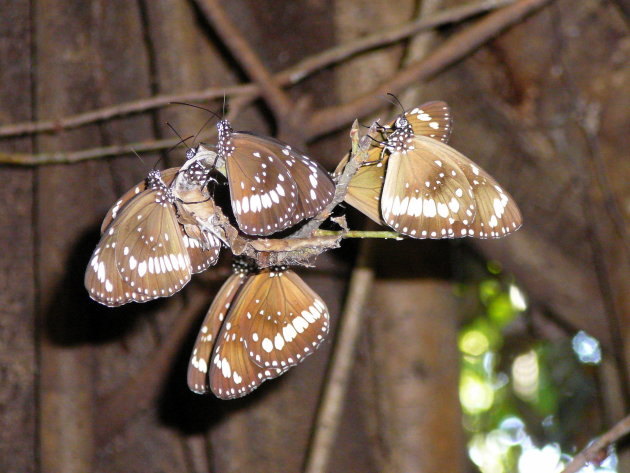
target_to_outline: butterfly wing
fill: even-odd
[[[516,203],[509,193],[503,189],[493,177],[463,154],[452,148],[446,146],[445,149],[463,172],[472,188],[476,209],[474,220],[466,226],[466,236],[481,238],[501,238],[519,229],[522,224],[522,215]],[[463,227],[460,231],[460,236],[465,236]]]
[[[298,209],[295,213],[292,223],[296,224],[303,220],[314,217],[332,201],[335,191],[335,185],[329,173],[317,162],[287,144],[273,138],[248,134],[251,140],[262,148],[268,147],[274,150],[276,155],[281,159],[289,171],[297,188],[297,192],[299,203]]]
[[[143,302],[151,298],[137,292],[123,281],[116,266],[115,254],[116,238],[114,228],[110,228],[102,237],[100,241],[92,255],[85,274],[84,282],[85,286],[88,291],[91,298],[100,303],[112,307],[119,306],[132,301]]]
[[[445,102],[439,101],[430,101],[405,113],[405,117],[411,126],[415,135],[429,137],[447,144],[452,131],[452,118],[449,107]]]
[[[297,187],[287,167],[277,155],[277,151],[262,140],[251,139],[253,135],[242,133],[233,133],[230,139],[233,147],[225,161],[233,211],[240,229],[245,233],[252,235],[268,235],[285,229],[292,226],[295,213],[298,209]]]
[[[101,234],[104,233],[107,228],[116,217],[118,213],[128,202],[139,194],[147,189],[146,178],[128,191],[119,199],[116,202],[108,211],[101,225]],[[162,179],[167,186],[170,185],[175,178],[180,168],[174,167],[176,168],[170,168],[160,172]]]
[[[513,198],[486,172],[461,153],[447,145],[427,137],[420,136],[413,139],[413,148],[405,153],[393,153],[389,160],[382,202],[382,211],[387,223],[397,231],[418,238],[449,238],[469,236],[480,238],[499,238],[515,231],[522,225],[522,216]],[[424,179],[425,187],[421,203],[409,190],[420,188]]]
[[[382,225],[386,224],[381,220],[380,205],[380,201],[384,179],[387,160],[387,156],[384,156],[382,161],[377,162],[382,154],[382,149],[378,147],[372,147],[368,152],[368,157],[366,162],[371,162],[372,164],[361,166],[356,172],[349,183],[344,201],[349,204],[377,223]],[[337,168],[336,175],[341,175],[350,155],[346,155]]]
[[[247,276],[242,273],[236,273],[231,275],[218,292],[205,317],[195,342],[188,368],[187,378],[189,387],[193,392],[201,394],[207,393],[210,388],[208,377],[208,373],[211,359],[212,350],[216,342],[218,334],[224,321],[233,300]]]
[[[220,252],[221,242],[216,236],[210,234],[202,234],[198,239],[189,235],[193,232],[187,229],[182,235],[184,246],[187,250],[190,261],[191,269],[193,274],[199,273],[204,271],[217,263]],[[205,242],[204,246],[201,242]],[[190,227],[190,224],[185,227]]]
[[[381,210],[383,218],[387,224],[400,233],[417,238],[450,238],[461,236],[461,231],[474,220],[475,212],[475,202],[472,189],[464,173],[450,152],[451,148],[434,139],[420,136],[415,138],[408,150],[393,152],[389,157],[381,201]]]
[[[151,298],[167,297],[177,292],[191,279],[191,262],[183,240],[182,230],[176,216],[175,208],[169,195],[170,191],[165,185],[152,189],[148,189],[123,208],[112,227],[117,234],[115,250],[116,266],[123,280],[137,292]]]
[[[260,367],[285,370],[300,363],[305,357],[314,352],[326,336],[329,326],[329,315],[327,307],[320,297],[293,271],[279,268],[271,268],[251,277],[236,301],[233,309],[234,313],[247,314],[243,321],[243,330],[244,342],[251,360]]]

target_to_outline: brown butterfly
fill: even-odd
[[[221,242],[213,235],[188,232],[178,221],[174,197],[170,187],[178,172],[186,173],[189,181],[202,180],[200,163],[190,160],[181,169],[175,168],[166,170],[163,175],[158,171],[151,171],[146,180],[130,190],[110,208],[101,227],[102,237],[91,257],[85,276],[85,285],[91,297],[98,302],[113,307],[133,301],[142,302],[171,295],[178,291],[189,281],[192,274],[202,271],[215,264],[218,258]],[[209,199],[204,205],[213,205]]]
[[[417,238],[452,238],[470,236],[481,238],[498,238],[517,230],[522,224],[521,214],[513,199],[498,184],[490,175],[462,154],[445,144],[452,128],[450,111],[444,102],[430,102],[399,116],[394,122],[383,128],[384,138],[383,148],[375,146],[368,153],[367,165],[362,166],[350,182],[346,201],[379,223],[385,223],[400,233]],[[339,166],[337,172],[341,172],[344,161]]]
[[[303,220],[313,217],[329,204],[334,196],[335,186],[328,172],[315,161],[281,141],[244,132],[235,132],[226,120],[222,120],[217,124],[218,132],[217,153],[220,161],[224,161],[230,192],[232,208],[239,227],[245,233],[251,235],[270,235],[295,225]]]
[[[238,261],[234,267],[234,273],[224,284],[216,296],[206,316],[194,346],[188,369],[188,386],[192,391],[202,394],[211,391],[220,399],[230,399],[244,396],[258,387],[262,382],[279,376],[314,352],[325,338],[329,327],[329,314],[325,303],[296,273],[284,267],[274,267],[256,271],[252,266]]]

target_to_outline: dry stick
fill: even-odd
[[[111,156],[116,156],[128,154],[154,151],[171,148],[180,142],[180,138],[170,139],[153,140],[142,142],[94,148],[78,151],[43,153],[34,155],[22,153],[4,153],[0,152],[0,162],[7,164],[32,166],[50,164],[69,164],[92,159],[96,159]]]
[[[344,239],[349,238],[358,238],[381,239],[390,239],[403,240],[404,238],[401,234],[391,231],[346,231],[342,232],[338,231],[320,230],[316,230],[312,235],[316,237],[321,236],[333,236],[338,235],[343,236]]]
[[[365,136],[360,137],[358,120],[355,119],[350,133],[352,148],[351,159],[348,160],[341,174],[336,179],[335,193],[331,202],[317,215],[288,238],[302,238],[312,235],[315,230],[331,215],[333,211],[340,203],[344,201],[351,180],[362,164],[368,160],[368,153],[373,143],[372,139],[377,135],[377,120],[373,123]]]
[[[258,86],[252,84],[234,86],[209,88],[199,91],[165,95],[158,95],[154,97],[132,101],[83,113],[52,120],[37,122],[29,122],[7,125],[0,127],[0,138],[13,137],[28,134],[33,134],[49,132],[58,132],[112,119],[168,106],[173,102],[195,102],[235,95],[257,95]]]
[[[361,52],[397,42],[424,30],[462,21],[472,16],[513,3],[516,0],[485,0],[480,2],[444,10],[428,18],[406,24],[382,33],[378,33],[343,44],[309,57],[288,68],[274,76],[274,81],[280,86],[295,85],[313,73],[342,61]],[[0,138],[5,138],[37,133],[58,132],[79,127],[98,122],[164,107],[174,102],[189,102],[193,103],[230,96],[249,96],[252,100],[260,95],[260,87],[255,83],[234,86],[209,88],[198,91],[156,96],[146,99],[137,100],[48,121],[19,123],[0,126]]]
[[[374,272],[369,261],[370,249],[371,245],[363,243],[357,265],[353,271],[349,287],[349,292],[337,331],[337,336],[331,362],[326,378],[327,382],[325,386],[317,416],[312,440],[306,460],[304,473],[325,473],[338,428],[350,378],[351,369],[353,364],[356,351],[356,346],[361,332],[364,306],[370,294],[374,276]]]
[[[595,461],[600,457],[602,451],[606,451],[608,447],[624,436],[630,433],[630,416],[627,416],[605,433],[589,446],[576,455],[561,473],[575,473],[588,463]]]
[[[193,0],[206,17],[222,40],[249,76],[260,85],[262,95],[280,121],[287,120],[295,108],[291,100],[274,80],[273,76],[267,69],[259,57],[223,9],[221,2],[217,0]]]
[[[336,130],[355,118],[365,116],[382,105],[383,101],[382,97],[387,93],[398,93],[411,84],[418,81],[425,80],[468,55],[490,40],[502,31],[543,7],[554,0],[521,0],[516,3],[491,13],[469,28],[450,37],[429,56],[425,59],[417,62],[399,72],[390,80],[385,82],[351,102],[342,105],[334,106],[315,112],[308,124],[307,137],[313,138]]]
[[[0,152],[0,163],[27,166],[54,164],[69,164],[92,159],[96,159],[111,156],[116,156],[162,150],[171,148],[182,141],[178,138],[168,138],[170,139],[152,140],[122,145],[115,145],[71,152],[64,152],[44,153],[35,155],[20,153],[4,153]],[[253,99],[246,96],[240,96],[232,102],[232,106],[228,114],[228,118],[235,116]],[[210,140],[215,136],[217,132],[213,131],[208,134],[197,138],[201,141]]]
[[[350,57],[362,52],[392,44],[407,38],[417,33],[451,23],[457,23],[476,15],[514,3],[517,0],[485,0],[483,1],[446,9],[428,17],[407,23],[383,32],[376,33],[332,48],[324,52],[301,61],[293,67],[281,73],[277,80],[281,83],[284,74],[289,72],[290,83],[296,83],[315,72],[331,65],[337,64]]]

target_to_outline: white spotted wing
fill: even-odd
[[[399,232],[417,238],[454,238],[468,236],[480,238],[496,238],[504,236],[518,229],[522,223],[521,215],[514,201],[489,174],[450,146],[424,136],[414,136],[410,143],[405,143],[391,153],[388,162],[381,204],[382,215],[387,224]]]
[[[327,335],[329,326],[329,312],[324,302],[295,272],[281,268],[270,268],[250,278],[235,303],[233,310],[239,315],[243,329],[245,346],[252,361],[261,367],[285,370],[301,362],[303,358],[314,352]]]
[[[334,190],[334,184],[329,174],[317,163],[288,145],[272,138],[264,137],[244,132],[234,132],[227,121],[223,120],[217,124],[219,134],[217,147],[220,158],[225,161],[232,208],[239,227],[245,233],[251,235],[269,235],[286,229],[305,219],[312,217],[332,201]]]

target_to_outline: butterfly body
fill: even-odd
[[[188,387],[197,394],[212,391],[218,398],[229,399],[245,396],[265,381],[279,376],[314,352],[327,335],[329,324],[328,311],[323,301],[296,273],[283,267],[269,268],[258,272],[245,265],[237,265],[234,272],[219,291],[205,318],[195,344],[189,365],[188,376]]]
[[[333,199],[335,186],[329,174],[316,162],[287,144],[269,137],[264,137],[245,132],[235,132],[225,119],[217,123],[218,133],[218,141],[217,148],[219,161],[224,161],[229,185],[232,208],[239,227],[244,233],[252,235],[269,235],[291,227],[303,220],[313,217],[325,207]]]

